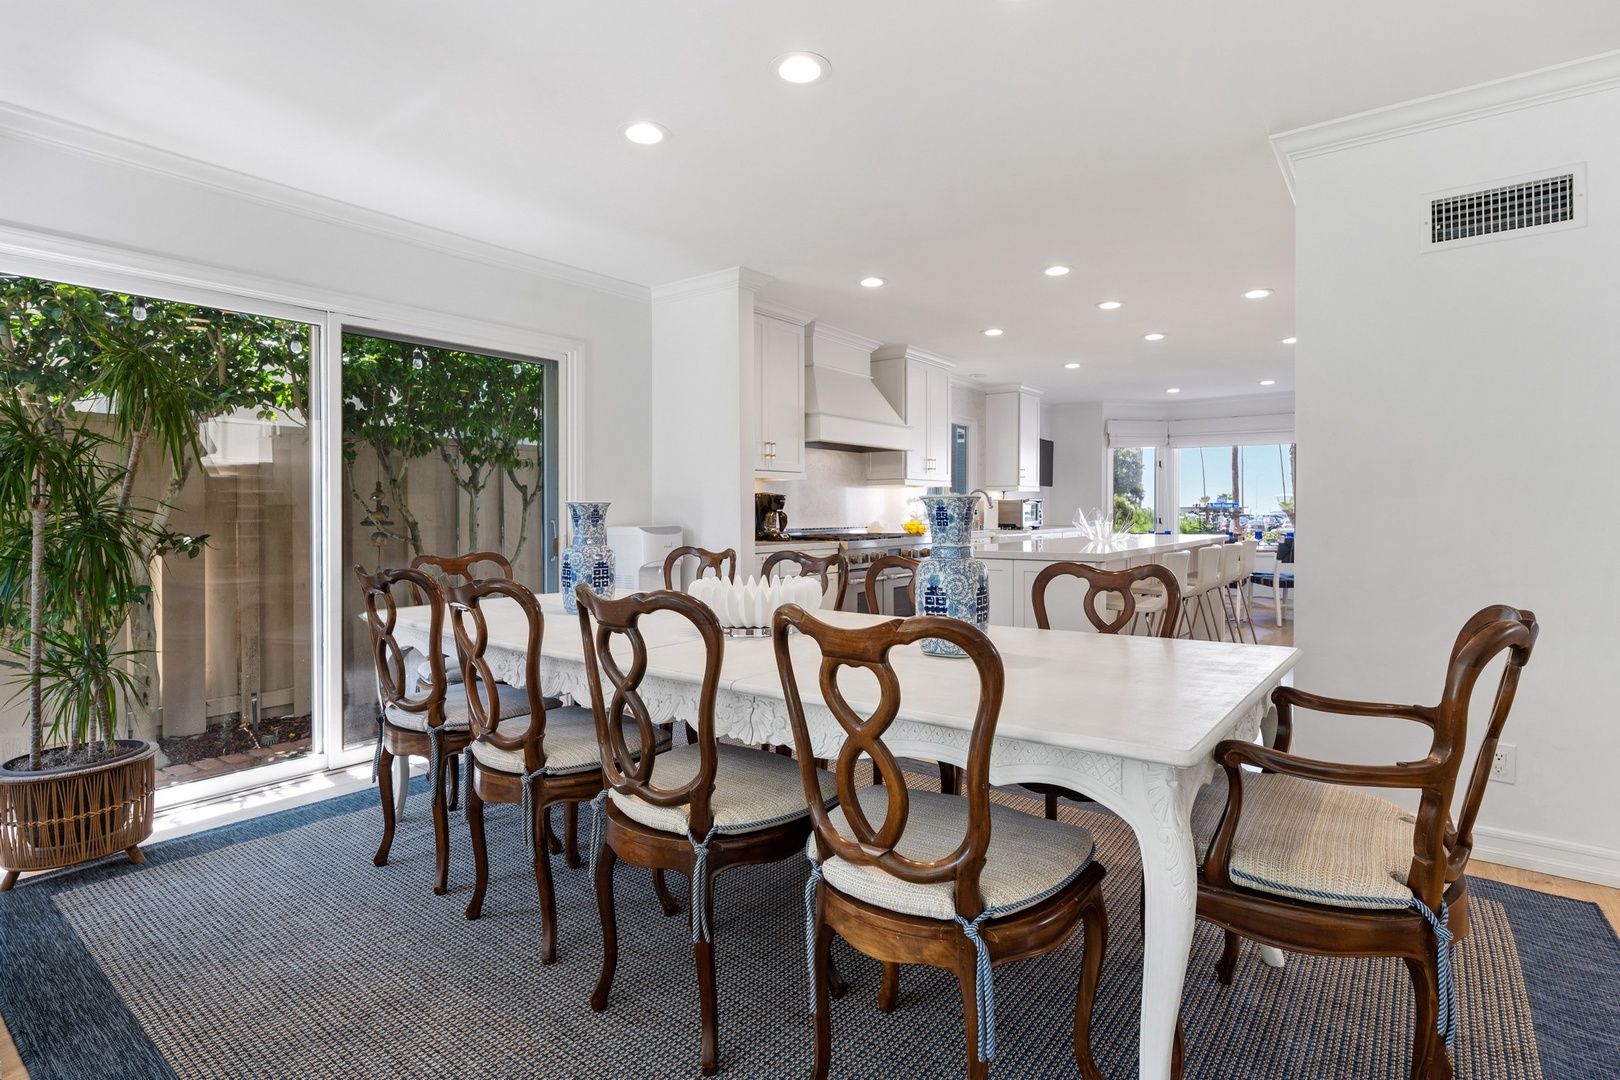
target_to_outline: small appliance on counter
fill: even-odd
[[[1028,530],[1041,529],[1043,522],[1042,499],[1028,499],[1002,498],[996,505],[999,529],[1010,530]]]
[[[663,563],[668,553],[684,543],[682,526],[632,525],[607,527],[607,542],[615,557],[616,569],[615,583],[618,594],[622,596],[633,592],[663,589]]]
[[[756,540],[790,540],[787,532],[787,516],[785,512],[785,495],[766,492],[756,492]]]

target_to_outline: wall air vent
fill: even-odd
[[[1433,246],[1502,239],[1524,230],[1554,227],[1578,227],[1585,224],[1584,187],[1584,166],[1572,166],[1547,174],[1502,181],[1482,189],[1439,193],[1427,197],[1427,244]]]

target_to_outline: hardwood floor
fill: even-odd
[[[26,1080],[28,1074],[22,1063],[2,1018],[0,1018],[0,1080]]]

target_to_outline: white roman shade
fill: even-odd
[[[1110,420],[1105,423],[1109,449],[1156,446],[1161,447],[1168,445],[1168,422],[1161,420]]]
[[[1294,414],[1263,415],[1169,421],[1168,426],[1168,445],[1172,448],[1182,448],[1290,444],[1295,443]]]

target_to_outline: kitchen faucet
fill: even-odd
[[[979,515],[980,527],[988,527],[988,522],[985,515],[996,508],[996,500],[985,489],[974,489],[968,494],[980,496],[984,505],[982,509],[977,506],[975,508]]]

